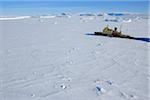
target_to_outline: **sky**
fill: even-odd
[[[150,1],[148,0],[0,0],[1,1]]]
[[[5,0],[5,2],[1,0],[0,1],[0,14],[8,13],[12,14],[17,12],[18,13],[35,13],[36,15],[36,12],[46,14],[46,13],[57,12],[78,12],[76,11],[81,12],[127,12],[144,13],[148,13],[149,1],[147,0],[94,0],[73,0],[54,0],[56,1],[48,0],[28,0],[24,0],[19,1],[13,0]]]

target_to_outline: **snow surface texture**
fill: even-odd
[[[148,49],[149,43],[143,41],[115,38],[100,36],[91,36],[86,34],[95,32],[96,31],[101,31],[104,27],[108,25],[112,28],[115,26],[119,27],[122,26],[122,32],[129,35],[139,37],[148,37],[148,19],[141,18],[137,20],[124,22],[117,22],[105,21],[102,16],[83,16],[73,15],[69,17],[39,17],[22,19],[21,20],[19,16],[19,20],[0,20],[0,40],[1,42],[0,49],[0,100],[149,100],[150,98],[148,95],[148,84],[150,77],[148,73],[148,66],[149,68],[148,59]]]

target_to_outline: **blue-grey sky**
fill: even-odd
[[[28,13],[29,11],[33,13],[40,12],[44,13],[52,11],[55,12],[64,12],[62,11],[72,12],[77,11],[86,12],[90,11],[91,12],[129,12],[144,13],[148,13],[149,3],[149,1],[147,0],[60,0],[39,0],[5,0],[5,2],[0,2],[0,8],[2,12],[7,13],[19,12],[24,13]],[[0,0],[1,1],[3,0]],[[10,2],[11,1],[13,2]]]
[[[0,0],[1,1],[150,1],[148,0]]]

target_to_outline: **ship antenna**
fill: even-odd
[[[107,26],[108,27],[109,27],[108,23]]]
[[[120,33],[122,29],[122,23],[120,26]]]

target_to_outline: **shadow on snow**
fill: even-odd
[[[150,42],[150,38],[144,37],[132,37],[132,41],[133,40],[137,40],[146,42]],[[92,33],[88,33],[84,35],[97,36],[103,36],[101,35],[96,35]],[[115,38],[121,38],[119,37],[112,37]],[[108,37],[110,36],[106,36],[104,37]],[[128,39],[129,39],[129,38],[125,38]],[[130,39],[131,39],[131,38],[130,38]]]

